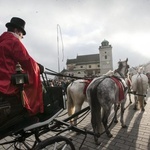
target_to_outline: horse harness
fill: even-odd
[[[126,93],[128,89],[127,84],[126,86],[125,81],[124,83],[122,78],[119,78],[115,76],[111,76],[110,78],[115,82],[119,89],[119,101],[122,101],[125,97],[124,93]]]

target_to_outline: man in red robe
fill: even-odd
[[[1,107],[0,108],[0,126],[3,125],[4,117],[4,112],[8,119],[11,118],[21,112],[25,110],[30,116],[43,112],[43,105],[42,88],[42,84],[40,78],[40,73],[44,72],[44,67],[36,62],[28,53],[26,49],[22,43],[21,44],[21,40],[26,33],[24,27],[25,29],[25,21],[20,18],[17,17],[13,17],[10,22],[6,24],[7,30],[7,32],[4,32],[0,37],[0,105],[5,103],[5,99],[6,100],[8,105],[10,104],[11,109],[10,110],[6,110]],[[19,95],[19,91],[18,87],[12,84],[11,81],[11,77],[15,72],[17,62],[18,63],[19,63],[26,74],[28,74],[29,80],[29,84],[24,85],[23,97],[24,101],[24,105],[22,105]]]

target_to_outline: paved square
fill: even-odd
[[[150,150],[150,90],[149,88],[148,94],[146,100],[147,103],[145,107],[145,112],[141,112],[140,110],[135,111],[134,109],[133,111],[133,103],[125,110],[125,119],[124,117],[127,126],[129,127],[125,128],[122,128],[120,122],[116,123],[118,124],[113,123],[111,127],[111,132],[114,136],[112,138],[108,138],[106,134],[103,134],[99,139],[101,143],[100,145],[96,145],[94,141],[94,139],[92,135],[87,135],[86,139],[83,134],[76,134],[75,132],[69,131],[66,132],[61,135],[63,135],[67,137],[72,139],[75,146],[77,150],[79,150],[79,149],[84,138],[85,138],[85,140],[81,148],[81,150],[128,150]],[[91,123],[90,122],[91,119],[90,112],[87,117],[77,126],[82,129],[87,129],[92,131]],[[49,132],[41,136],[43,140],[55,134],[53,132]],[[113,116],[113,110],[110,116],[109,120],[111,121],[111,120]],[[118,111],[118,120],[119,122],[120,115],[120,111]],[[62,117],[61,116],[60,120],[69,116],[66,115]],[[10,139],[10,137],[6,137],[6,138],[2,140],[6,140],[6,141]],[[84,107],[88,106],[88,104],[84,102]],[[126,105],[126,107],[129,103],[128,99]],[[2,146],[0,146],[0,150],[3,150]],[[132,98],[132,103],[133,101],[134,103],[133,95]],[[67,112],[65,110],[63,113]]]

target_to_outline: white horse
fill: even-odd
[[[137,109],[138,101],[140,106],[140,107],[142,111],[146,110],[144,108],[144,101],[145,103],[144,97],[146,96],[148,88],[148,77],[144,74],[143,73],[143,69],[141,66],[138,70],[137,74],[133,75],[131,79],[132,82],[131,86],[133,91],[134,91],[135,97],[134,95],[135,103],[134,109],[136,110]]]
[[[67,88],[67,103],[68,115],[70,116],[80,111],[84,102],[87,101],[86,94],[86,88],[90,82],[89,80],[79,79],[78,79],[74,81],[69,84]],[[77,123],[77,117],[75,117],[72,121],[71,119],[71,124],[74,125],[78,124]]]
[[[82,79],[78,79],[74,81],[69,84],[67,88],[67,95],[68,115],[70,116],[80,111],[84,102],[87,102],[86,91],[86,89],[89,84],[92,80],[92,79],[90,80]],[[109,76],[110,76],[114,75],[114,71],[110,70],[104,75]],[[71,119],[71,124],[74,125],[78,124],[77,123],[77,117],[72,120]]]

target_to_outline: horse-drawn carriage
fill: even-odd
[[[19,150],[39,150],[47,148],[48,149],[52,150],[61,149],[65,150],[66,149],[75,150],[75,147],[72,142],[71,139],[61,135],[63,132],[72,130],[86,135],[88,133],[92,135],[94,135],[94,133],[90,131],[87,131],[83,129],[80,129],[75,126],[70,125],[70,120],[76,116],[76,114],[70,117],[68,117],[62,120],[59,119],[59,115],[62,114],[65,108],[64,105],[64,101],[61,87],[51,87],[48,81],[48,75],[46,72],[41,75],[43,86],[46,92],[44,92],[44,113],[37,116],[35,117],[38,117],[38,123],[36,119],[32,118],[21,121],[12,126],[10,126],[7,130],[3,132],[3,134],[0,133],[0,148],[6,150],[4,149],[10,150],[14,149]],[[90,109],[89,106],[88,106],[77,114],[77,115],[82,114],[82,118]],[[52,132],[50,136],[43,139],[43,135],[50,132]],[[82,142],[81,145],[82,147]]]
[[[95,140],[96,144],[99,144],[98,137],[104,133],[108,134],[108,137],[113,137],[109,130],[109,128],[113,121],[117,122],[117,112],[120,105],[121,105],[121,115],[120,119],[122,127],[126,127],[123,117],[124,111],[125,110],[124,106],[127,92],[127,88],[123,85],[117,85],[115,81],[117,77],[120,81],[118,82],[123,82],[128,70],[129,66],[127,63],[128,59],[124,61],[120,61],[119,64],[118,69],[115,70],[115,79],[108,76],[104,76],[94,79],[89,85],[86,91],[87,98],[90,105],[82,109],[77,109],[74,114],[70,114],[70,116],[66,118],[60,119],[59,117],[65,109],[64,105],[64,101],[61,87],[52,87],[49,85],[48,78],[49,72],[42,74],[43,85],[46,92],[44,95],[44,113],[38,116],[39,122],[33,119],[31,119],[25,122],[21,122],[11,128],[9,132],[6,132],[7,134],[0,138],[0,145],[5,149],[9,150],[13,149],[22,150],[30,150],[53,149],[53,150],[60,149],[67,149],[75,150],[75,147],[72,141],[69,137],[64,137],[63,133],[70,130],[81,133],[86,136],[81,143],[79,149],[81,148],[86,138],[87,134],[93,135]],[[93,133],[92,131],[76,127],[77,123],[73,124],[69,124],[74,118],[83,120],[86,116],[91,110],[91,122],[93,129]],[[111,111],[112,104],[114,104],[114,117],[111,122],[107,120]],[[119,86],[124,87],[123,93],[125,94],[123,97],[124,101],[120,101],[119,91],[122,91]],[[101,128],[101,122],[106,130],[104,132],[100,132]],[[103,117],[100,113],[103,107]],[[5,138],[9,136],[10,138],[6,142]],[[43,140],[43,136],[48,133],[48,137],[46,136]],[[73,85],[72,83],[68,88],[67,92],[69,92],[69,87]],[[110,122],[110,124],[107,123]]]

